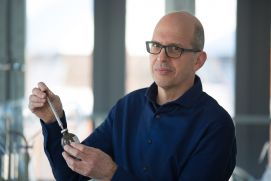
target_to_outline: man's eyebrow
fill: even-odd
[[[162,45],[160,42],[153,40],[150,41],[154,43],[161,44]]]
[[[152,42],[157,43],[161,45],[168,46],[176,46],[181,48],[184,46],[180,43],[172,43],[166,44],[166,45],[154,40],[152,40]]]
[[[179,43],[171,43],[167,45],[170,46],[174,46],[181,47],[183,46]]]

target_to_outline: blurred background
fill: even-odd
[[[81,141],[88,136],[96,126],[101,123],[110,109],[119,98],[136,89],[149,86],[152,82],[149,70],[148,54],[145,49],[145,41],[151,40],[153,30],[156,23],[165,13],[178,10],[186,10],[197,16],[201,21],[205,29],[205,50],[209,56],[205,65],[198,73],[203,81],[203,89],[212,96],[228,111],[235,121],[238,147],[237,167],[243,169],[257,179],[261,176],[266,166],[266,157],[258,161],[264,145],[269,138],[268,128],[270,121],[270,38],[271,4],[270,0],[143,0],[12,0],[0,0],[0,159],[0,181],[5,180],[49,181],[54,180],[50,167],[43,151],[43,139],[39,120],[27,109],[28,98],[33,88],[37,86],[37,82],[45,82],[53,92],[61,97],[71,132],[77,133]]]

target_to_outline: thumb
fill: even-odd
[[[43,92],[45,92],[48,97],[51,98],[55,96],[54,94],[47,86],[44,82],[39,82],[38,84],[38,88]]]

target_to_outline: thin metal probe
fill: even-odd
[[[47,98],[47,102],[48,102],[51,109],[58,123],[58,124],[63,131],[64,129],[63,124],[62,123],[59,117],[59,116],[56,111],[55,108],[51,102],[48,96]]]

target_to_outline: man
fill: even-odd
[[[102,180],[130,181],[139,180],[171,181],[175,180],[188,181],[225,181],[229,179],[235,166],[236,154],[235,129],[230,115],[212,98],[202,91],[201,79],[194,73],[202,67],[207,57],[203,50],[204,42],[204,34],[202,25],[197,18],[186,12],[174,12],[166,15],[158,22],[153,33],[152,41],[146,42],[147,50],[150,54],[150,67],[154,82],[149,88],[137,90],[120,99],[111,110],[106,119],[93,133],[80,144],[73,144],[65,146],[63,151],[60,142],[61,137],[60,130],[46,101],[47,96],[51,99],[61,117],[62,123],[66,125],[65,115],[63,111],[59,97],[53,94],[44,83],[39,83],[37,88],[34,88],[29,98],[29,109],[40,118],[45,139],[45,151],[51,165],[56,180],[85,180],[91,178]]]

